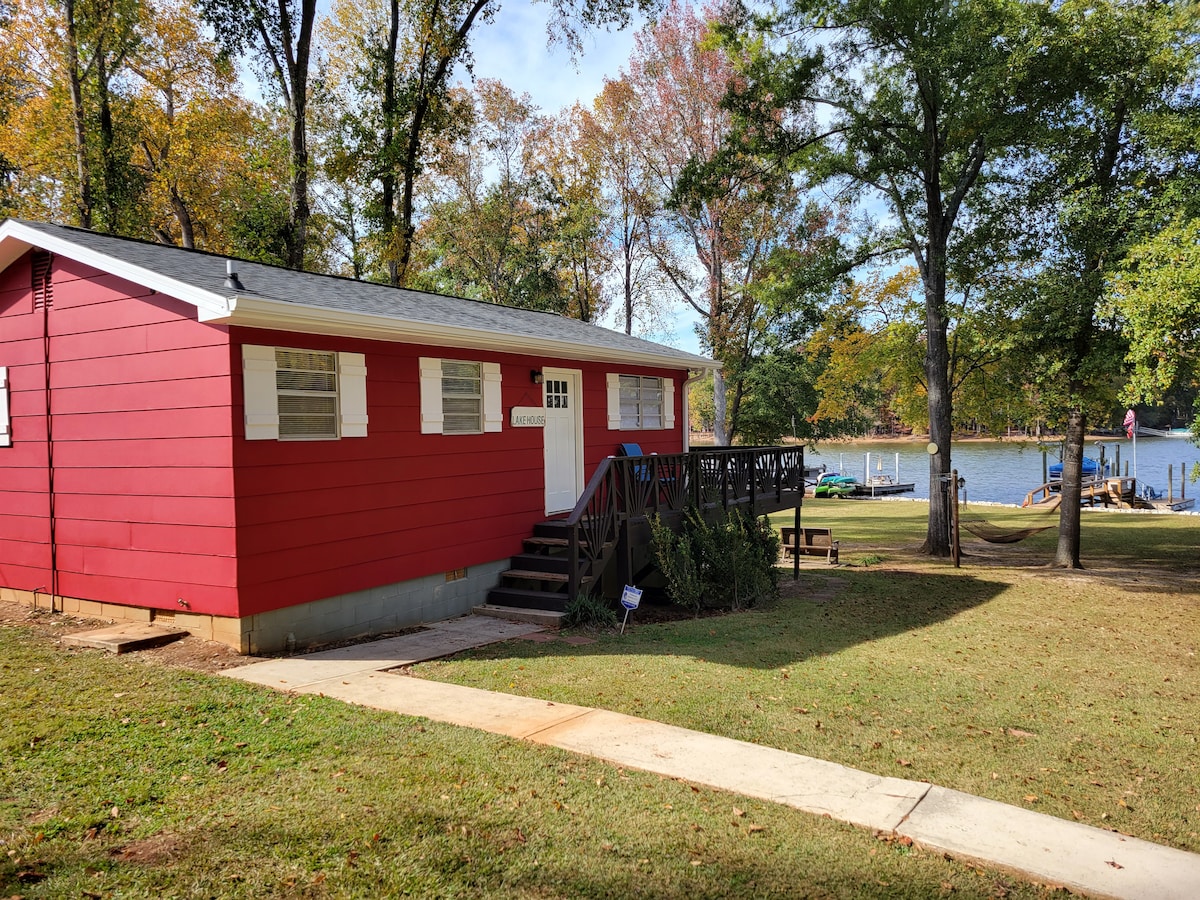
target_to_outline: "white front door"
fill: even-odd
[[[544,434],[546,513],[569,511],[573,508],[583,489],[581,378],[583,374],[578,370],[544,368],[543,385],[546,422]]]

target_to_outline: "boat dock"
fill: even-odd
[[[1110,477],[1085,480],[1081,485],[1080,505],[1092,507],[1098,506],[1128,509],[1154,509],[1179,512],[1192,509],[1195,504],[1195,498],[1173,497],[1148,499],[1138,495],[1136,479],[1125,477]],[[1022,503],[1022,507],[1035,507],[1045,509],[1056,509],[1061,503],[1061,481],[1049,481],[1029,492]]]
[[[860,483],[856,485],[852,496],[859,497],[868,497],[887,496],[915,491],[915,483],[898,483],[890,476],[873,476],[867,484]]]

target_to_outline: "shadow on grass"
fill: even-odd
[[[548,656],[649,655],[684,655],[738,667],[772,669],[796,664],[813,657],[831,655],[849,647],[932,625],[985,603],[999,595],[1008,585],[960,573],[955,575],[885,571],[850,571],[840,569],[802,574],[800,581],[784,580],[782,599],[765,607],[734,613],[653,624],[640,624],[635,610],[625,634],[600,633],[595,644],[572,646],[562,642],[542,643],[515,641],[478,649],[470,654],[472,658],[536,658]]]

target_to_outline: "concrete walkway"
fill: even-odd
[[[1018,872],[1036,881],[1058,884],[1089,895],[1134,900],[1192,900],[1200,896],[1200,856],[925,783],[874,775],[830,762],[612,712],[422,680],[385,670],[542,630],[500,620],[468,617],[434,625],[419,633],[297,657],[265,661],[224,671],[223,675],[287,691],[328,696],[358,705],[469,727],[580,753],[610,762],[778,803],[911,840],[958,858]]]

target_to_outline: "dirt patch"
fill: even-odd
[[[213,672],[253,662],[254,658],[239,655],[235,650],[221,643],[203,640],[191,635],[165,646],[136,652],[136,658],[156,664],[207,672]],[[65,647],[60,641],[64,635],[109,624],[105,621],[79,617],[42,609],[34,609],[16,603],[0,602],[0,625],[24,627],[72,652],[88,652]]]
[[[112,850],[110,854],[116,861],[144,865],[161,865],[170,862],[184,854],[187,844],[179,835],[168,833],[160,833]]]

